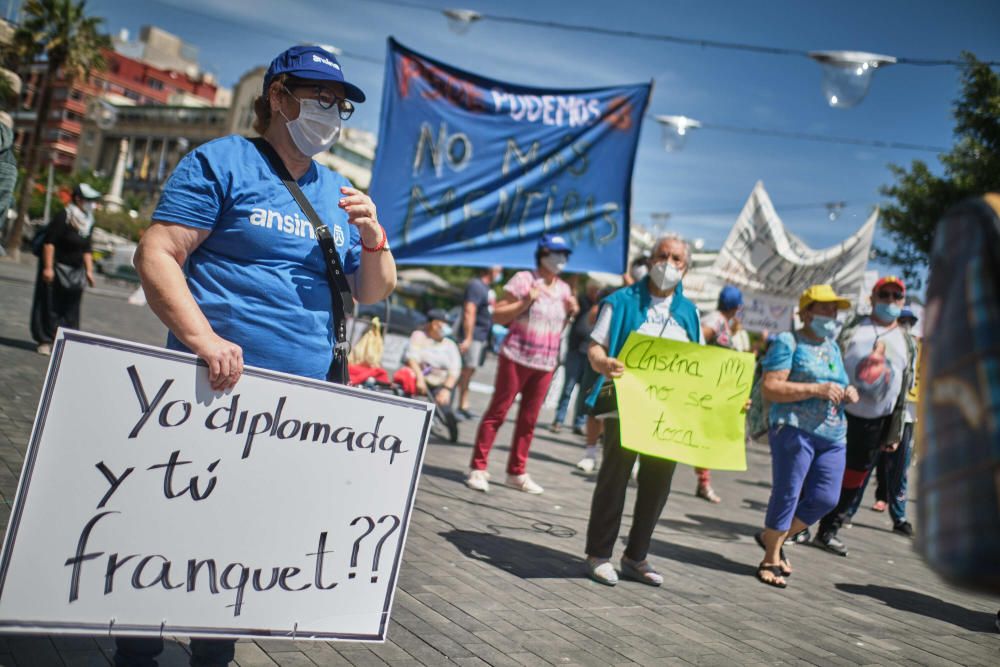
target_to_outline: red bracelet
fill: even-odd
[[[365,245],[363,239],[361,241],[361,246],[363,249],[365,251],[373,253],[382,251],[385,247],[387,242],[387,236],[385,231],[381,224],[379,224],[379,228],[382,232],[382,238],[380,243],[374,247],[369,247]]]

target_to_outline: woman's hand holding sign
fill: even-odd
[[[208,378],[213,391],[224,391],[234,386],[242,375],[244,366],[242,348],[238,345],[222,338],[213,332],[191,340],[191,350],[208,365]]]

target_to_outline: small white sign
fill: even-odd
[[[192,355],[66,330],[56,341],[0,560],[0,631],[127,635],[174,634],[202,637],[272,637],[383,642],[433,409],[431,404],[249,367],[235,388],[224,394],[211,391],[204,366]]]
[[[741,326],[748,331],[778,333],[792,329],[794,324],[793,317],[797,304],[796,300],[788,298],[776,297],[749,291],[745,291],[743,295],[744,299],[740,318]]]

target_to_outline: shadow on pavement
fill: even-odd
[[[674,519],[659,519],[659,525],[684,533],[721,540],[734,541],[746,536],[751,536],[761,528],[749,524],[731,521],[712,516],[687,514],[686,517],[689,521]]]
[[[464,484],[466,476],[466,471],[449,468],[445,468],[424,463],[421,472],[422,474]]]
[[[892,608],[936,619],[975,632],[995,632],[994,622],[996,617],[994,613],[973,610],[943,601],[937,598],[914,591],[877,585],[863,585],[844,583],[838,583],[834,586],[839,590],[854,595],[864,595],[881,601]]]
[[[585,564],[582,558],[543,546],[501,535],[459,530],[454,530],[440,534],[462,552],[466,557],[484,562],[522,579],[543,578],[559,578],[584,576]]]
[[[769,481],[763,480],[757,480],[737,479],[736,482],[745,485],[769,489],[773,486]]]
[[[756,570],[756,560],[754,560],[759,554],[748,550],[748,562],[733,561],[726,557],[714,552],[662,541],[654,539],[650,546],[649,553],[655,556],[675,561],[685,567],[692,565],[739,575],[753,576]]]
[[[762,502],[747,498],[744,498],[743,501],[744,505],[749,509],[766,513],[768,505],[766,502]]]
[[[18,339],[14,339],[0,336],[0,345],[7,347],[22,349],[34,352],[36,350],[37,344],[30,340]]]

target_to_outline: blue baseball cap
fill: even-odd
[[[559,235],[543,234],[539,240],[537,245],[538,249],[543,249],[552,252],[564,252],[568,254],[572,253],[572,249],[568,244],[563,236]]]
[[[347,99],[359,103],[365,102],[366,97],[363,91],[355,85],[345,80],[341,67],[335,55],[322,47],[313,45],[298,45],[288,49],[276,57],[271,63],[265,76],[263,88],[266,92],[273,78],[282,73],[304,79],[328,81],[339,83],[343,85]]]
[[[741,291],[737,287],[730,285],[726,285],[720,292],[718,303],[720,310],[728,311],[743,305],[743,299]]]
[[[911,309],[907,308],[903,308],[900,313],[898,319],[903,320],[908,319],[913,320],[914,324],[919,319],[916,315]]]

